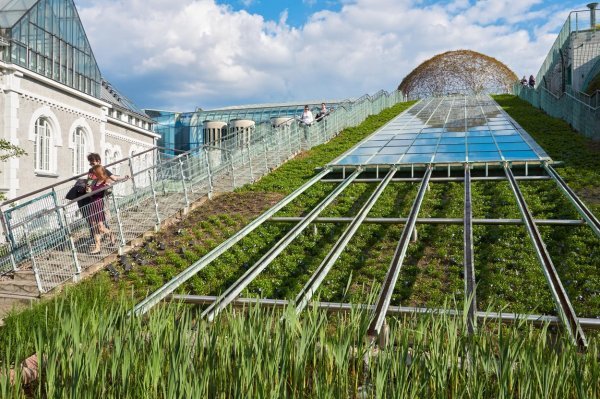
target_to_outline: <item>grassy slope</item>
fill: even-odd
[[[475,230],[477,255],[480,309],[489,306],[513,306],[512,311],[541,311],[551,313],[553,306],[536,260],[523,229],[491,226]],[[159,286],[232,234],[252,218],[248,214],[230,215],[224,209],[200,220],[191,218],[183,224],[182,235],[167,231],[163,233],[169,247],[158,256],[139,250],[150,262],[144,266],[138,265],[117,285],[111,284],[104,273],[70,290],[85,298],[92,291],[106,288],[106,300],[119,291],[131,292],[132,302]],[[419,229],[419,242],[411,246],[394,297],[394,304],[440,306],[455,296],[460,300],[462,293],[462,226],[424,226]],[[546,150],[555,159],[566,163],[558,170],[598,214],[598,198],[600,162],[597,148],[588,140],[571,131],[569,127],[512,96],[501,96],[496,99]],[[364,299],[372,282],[383,279],[402,226],[363,226],[338,263],[344,267],[335,267],[321,289],[322,299],[358,301]],[[542,229],[570,296],[577,299],[575,305],[579,315],[593,317],[599,315],[600,259],[598,240],[585,229]],[[322,166],[372,132],[408,105],[402,104],[366,120],[360,127],[347,129],[329,143],[319,146],[287,163],[255,184],[243,187],[227,201],[236,202],[236,196],[289,193],[313,175],[316,167]],[[342,231],[338,227],[321,225],[313,234],[304,234],[249,287],[249,293],[269,297],[293,297]],[[234,280],[286,231],[285,226],[263,226],[185,285],[181,290],[199,294],[216,294]],[[475,184],[475,217],[519,217],[508,185]],[[462,213],[462,186],[458,184],[434,185],[426,197],[421,214],[425,217],[459,217]],[[564,210],[570,208],[558,191],[545,182],[540,185],[522,185],[528,201],[536,217],[574,217]],[[370,216],[391,216],[406,215],[416,191],[416,185],[399,183],[387,189]],[[46,306],[42,305],[7,319],[7,327],[0,332],[0,348],[6,335],[17,334],[32,339],[27,333],[46,319]],[[374,186],[356,184],[347,190],[323,215],[352,215],[371,192]],[[320,183],[279,214],[298,215],[323,198],[331,187]],[[50,305],[49,314],[54,312]]]

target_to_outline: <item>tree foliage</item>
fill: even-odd
[[[4,139],[0,139],[0,161],[5,161],[13,157],[18,157],[27,154],[24,150],[17,146],[12,144]]]
[[[471,50],[456,50],[439,54],[425,61],[418,66],[403,79],[398,88],[410,99],[414,99],[432,96],[458,93],[465,94],[479,94],[484,93],[497,94],[510,92],[513,83],[518,80],[517,75],[504,64],[496,59]]]

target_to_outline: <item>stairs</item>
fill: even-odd
[[[33,271],[31,269],[27,270],[22,270],[5,275],[0,278],[0,320],[12,310],[16,308],[21,308],[29,306],[40,297],[40,295]]]

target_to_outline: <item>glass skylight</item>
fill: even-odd
[[[379,165],[402,164],[441,164],[473,162],[478,163],[513,161],[538,161],[551,160],[536,142],[488,96],[449,96],[431,98],[420,102],[391,121],[372,135],[331,163],[331,165]]]

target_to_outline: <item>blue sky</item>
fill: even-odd
[[[75,0],[102,74],[142,108],[187,111],[200,107],[207,109],[231,105],[276,102],[343,99],[376,92],[380,89],[393,90],[408,73],[426,59],[448,50],[467,49],[481,52],[505,62],[518,76],[536,74],[571,9],[585,9],[585,2],[569,1],[509,0],[260,0]]]

